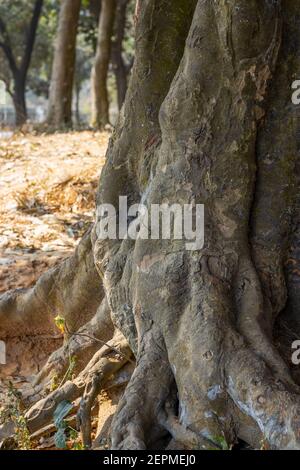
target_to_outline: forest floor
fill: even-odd
[[[0,139],[0,293],[18,287],[30,287],[43,272],[71,254],[82,235],[93,220],[95,194],[101,169],[104,163],[109,134],[84,131],[47,135],[17,134],[10,137]],[[0,406],[9,380],[13,386],[19,388],[36,373],[37,361],[39,369],[46,358],[45,350],[38,358],[36,348],[27,343],[19,353],[23,359],[21,367],[17,360],[12,362],[0,370]],[[103,424],[112,413],[115,406],[110,396],[107,401],[104,396],[100,397]],[[53,435],[46,439],[42,436],[37,442],[38,448],[53,448]],[[101,413],[96,424],[101,427]]]
[[[41,135],[18,134],[6,139],[0,140],[0,293],[15,287],[27,287],[33,284],[38,276],[47,268],[70,254],[93,219],[94,215],[94,200],[100,172],[103,165],[109,136],[107,133],[95,133],[87,131],[61,134]]]

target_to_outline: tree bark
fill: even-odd
[[[114,38],[112,44],[112,62],[117,85],[118,105],[120,111],[126,96],[127,84],[128,69],[124,61],[122,53],[123,53],[123,43],[126,24],[126,13],[128,4],[128,0],[120,0],[117,5],[115,22],[114,31]]]
[[[132,203],[146,200],[147,205],[162,202],[186,204],[192,201],[205,204],[205,246],[203,250],[188,253],[182,245],[167,241],[105,241],[98,239],[96,226],[93,239],[96,264],[103,279],[114,322],[134,347],[132,323],[136,328],[137,366],[114,419],[112,445],[118,449],[142,449],[151,446],[165,427],[179,445],[200,448],[215,446],[220,438],[231,444],[238,437],[264,436],[272,448],[299,448],[297,416],[299,405],[298,390],[285,363],[274,346],[271,334],[276,316],[285,307],[286,299],[282,273],[286,238],[290,228],[289,215],[294,205],[293,181],[296,155],[297,121],[292,114],[286,71],[299,74],[299,54],[290,52],[296,40],[294,27],[296,11],[294,2],[284,1],[281,14],[278,2],[237,2],[218,3],[198,1],[181,63],[160,109],[147,105],[147,94],[142,94],[142,107],[158,113],[162,140],[157,150],[142,137],[149,128],[135,108],[135,119],[143,130],[136,129],[134,139],[145,146],[132,155],[124,145],[120,148],[116,133],[101,180],[97,202],[117,204],[118,195],[129,195]],[[150,29],[144,17],[151,2],[141,8],[138,20],[143,32],[138,38],[137,69],[147,60],[147,49],[143,49],[141,36]],[[270,210],[276,188],[265,168],[266,154],[280,176],[279,193],[285,205],[277,204]],[[280,118],[284,109],[290,117],[289,151]],[[159,7],[153,2],[151,20],[152,32],[158,34],[155,12],[159,14]],[[253,222],[253,247],[249,249],[249,226],[252,214]],[[272,144],[273,133],[277,136],[281,159]],[[144,69],[156,84],[152,64]],[[171,399],[175,380],[179,403]],[[140,89],[141,85],[134,73],[131,86]],[[133,128],[125,107],[125,127]],[[128,106],[140,98],[128,94]],[[283,411],[283,402],[287,405],[290,411]],[[265,244],[258,242],[258,231]],[[264,195],[259,194],[262,183]]]
[[[116,4],[116,0],[103,0],[101,6],[101,11],[99,20],[98,37],[96,54],[91,76],[92,88],[92,126],[100,129],[105,127],[105,125],[109,123],[109,105],[107,85],[107,81],[108,71],[111,54],[111,47]]]
[[[3,50],[7,59],[13,77],[14,89],[12,93],[12,97],[15,109],[16,119],[16,125],[21,126],[26,122],[27,118],[26,97],[25,99],[26,87],[26,82],[28,71],[30,64],[35,42],[38,25],[43,5],[43,0],[36,0],[33,10],[31,19],[25,39],[25,48],[20,63],[17,58],[16,58],[12,49],[11,41],[5,24],[0,17],[0,32],[4,40],[0,42],[0,46]]]
[[[81,4],[81,0],[62,0],[59,18],[59,22],[55,46],[55,50],[53,63],[49,97],[49,103],[48,116],[47,120],[48,124],[57,128],[72,127],[72,99],[75,68],[76,54],[76,42],[78,23]]]
[[[16,73],[14,80],[14,91],[12,96],[15,110],[16,118],[16,126],[21,127],[26,122],[27,118],[27,111],[25,95],[25,78],[20,73]]]
[[[194,449],[229,448],[241,439],[257,449],[263,439],[271,449],[300,449],[299,424],[300,407],[299,370],[291,364],[291,344],[285,350],[287,333],[292,327],[291,343],[299,333],[299,119],[291,100],[290,80],[300,75],[299,0],[268,1],[230,0],[226,2],[188,0],[182,4],[181,0],[148,0],[140,3],[137,16],[137,41],[136,58],[125,102],[109,147],[97,194],[97,207],[108,203],[118,208],[119,196],[128,196],[129,204],[142,203],[150,209],[152,204],[205,204],[205,246],[201,249],[187,250],[184,240],[105,239],[101,238],[99,211],[90,238],[91,246],[88,252],[103,283],[104,297],[98,310],[95,330],[99,336],[99,318],[107,308],[117,333],[107,347],[120,347],[119,362],[112,364],[106,357],[107,349],[100,349],[92,361],[94,371],[86,378],[87,363],[80,354],[86,391],[81,393],[76,380],[27,412],[32,429],[50,419],[47,409],[63,396],[73,400],[82,394],[83,400],[79,415],[84,443],[90,446],[90,408],[107,377],[105,371],[123,366],[130,347],[136,358],[136,366],[113,420],[111,448],[116,449],[143,449],[147,448]],[[4,307],[10,311],[16,298],[10,294],[0,304],[0,319]],[[42,375],[65,359],[63,350],[46,367]],[[79,331],[93,329],[92,320],[85,325],[80,324]],[[23,292],[21,311],[25,320],[26,297]],[[84,342],[75,351],[92,346]],[[67,309],[68,316],[74,320],[71,309]],[[72,334],[69,341],[74,349]]]

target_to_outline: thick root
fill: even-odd
[[[92,320],[82,327],[75,333],[70,332],[68,326],[68,339],[66,344],[52,354],[34,381],[34,386],[44,381],[50,381],[54,375],[60,377],[67,372],[70,362],[70,358],[75,361],[74,373],[78,373],[83,369],[99,348],[99,344],[102,345],[112,337],[114,328],[110,318],[110,311],[108,307],[105,297]]]
[[[117,332],[113,339],[107,344],[112,346],[111,349],[105,346],[95,355],[89,365],[89,369],[88,376],[85,380],[85,389],[80,403],[80,407],[77,416],[79,425],[81,432],[82,442],[85,448],[90,448],[92,444],[91,435],[91,411],[95,401],[101,390],[110,377],[111,377],[116,373],[130,360],[132,354],[129,346],[123,335]],[[119,350],[119,354],[115,352]]]
[[[183,304],[177,293],[179,289],[170,282],[169,296],[165,288],[163,298],[158,295],[151,295],[151,302],[146,306],[154,312],[164,312],[164,319],[154,316],[151,322],[146,315],[138,317],[140,340],[136,367],[113,422],[112,445],[113,449],[140,449],[151,448],[167,431],[177,443],[189,449],[229,448],[236,443],[238,438],[248,438],[252,445],[258,446],[262,435],[272,449],[300,449],[299,407],[300,401],[299,389],[288,376],[285,380],[285,366],[280,370],[280,363],[270,364],[252,344],[239,331],[237,319],[233,317],[234,305],[229,284],[220,278],[211,263],[211,272],[202,272],[201,279],[197,274],[197,258],[187,261],[178,254],[170,257],[169,261],[173,266],[180,261],[182,273],[192,280],[189,286],[193,296]],[[174,377],[178,394],[178,406],[172,406],[172,413],[167,413],[167,404],[174,385]],[[156,272],[151,280],[158,289],[167,276],[165,272]],[[144,298],[144,291],[149,285],[149,276],[147,284],[140,283],[140,298]],[[265,344],[269,344],[268,337],[261,337]],[[181,288],[181,296],[186,292]],[[168,270],[167,261],[164,268]]]
[[[143,344],[139,351],[138,364],[127,387],[124,395],[119,404],[118,409],[112,424],[112,449],[125,449],[140,450],[150,448],[166,434],[164,429],[159,422],[159,416],[174,382],[164,345],[161,338],[153,330],[143,336]]]
[[[231,398],[241,411],[256,422],[264,437],[268,442],[272,449],[283,450],[300,450],[300,389],[296,385],[290,386],[290,383],[285,383],[277,378],[260,358],[256,355],[245,345],[241,345],[239,349],[233,348],[228,353],[228,358],[226,364],[227,390]]]

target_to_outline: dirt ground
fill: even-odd
[[[80,132],[74,133],[47,135],[17,135],[7,139],[0,139],[0,292],[17,287],[27,287],[33,284],[38,276],[46,269],[71,253],[80,238],[93,219],[94,211],[94,198],[100,172],[103,165],[109,136],[107,133]]]
[[[70,255],[84,232],[93,221],[95,193],[100,173],[104,163],[109,134],[86,131],[61,134],[46,135],[36,135],[20,134],[0,139],[0,293],[19,287],[30,287],[43,272]],[[6,400],[7,386],[10,381],[16,389],[30,387],[31,380],[43,364],[49,353],[61,344],[62,338],[58,333],[48,338],[27,337],[10,344],[10,359],[7,366],[0,366],[0,406]],[[99,399],[100,406],[95,425],[99,432],[112,415],[116,405],[114,395],[105,392]],[[33,438],[34,446],[43,449],[53,448],[53,426],[49,432]]]

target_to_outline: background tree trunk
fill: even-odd
[[[61,400],[83,397],[78,414],[84,445],[91,446],[90,417],[93,403],[108,377],[132,360],[130,350],[135,354],[136,365],[112,423],[112,449],[228,449],[241,439],[254,448],[260,448],[262,439],[273,449],[300,449],[299,425],[300,407],[299,373],[291,362],[291,343],[300,333],[295,320],[299,299],[299,120],[291,101],[290,78],[300,75],[299,0],[267,1],[229,0],[225,3],[198,0],[146,0],[137,11],[137,47],[134,68],[123,108],[109,147],[97,194],[97,205],[110,204],[117,208],[120,195],[128,197],[129,205],[144,203],[150,211],[152,204],[205,204],[205,244],[203,249],[188,250],[184,240],[101,239],[99,212],[92,230],[78,247],[70,266],[64,265],[41,279],[33,289],[8,293],[0,299],[0,318],[5,332],[10,325],[39,322],[41,306],[51,292],[52,309],[62,304],[60,291],[64,294],[69,349],[80,358],[81,371],[77,377],[33,406],[26,414],[28,428],[33,431],[51,420],[56,406]],[[95,334],[100,339],[109,316],[116,331],[109,342],[100,348],[83,339],[75,343],[74,337]],[[62,375],[67,368],[66,348],[50,357],[39,378],[44,379],[53,369]],[[87,311],[96,315],[85,324],[77,312],[94,298],[101,277],[104,290],[98,297],[99,307],[95,313],[95,304]],[[82,275],[82,293],[76,296]],[[274,325],[280,330],[274,341]],[[286,339],[290,327],[293,333]]]
[[[13,101],[15,110],[16,118],[16,126],[20,127],[26,122],[27,118],[27,112],[25,94],[25,85],[24,78],[18,72],[14,79],[14,84]]]
[[[89,3],[89,10],[94,17],[99,21],[99,18],[101,10],[101,6],[102,0],[90,0]]]
[[[76,123],[79,127],[81,121],[80,114],[80,101],[81,85],[80,83],[76,83],[75,86],[75,115]]]
[[[96,54],[94,64],[92,71],[92,120],[91,122],[94,127],[103,128],[109,123],[109,106],[107,86],[107,81],[108,71],[111,54],[111,47],[116,4],[116,0],[102,0],[99,22],[98,37]]]
[[[115,21],[114,32],[114,38],[112,44],[112,60],[113,68],[116,80],[117,87],[118,101],[118,105],[119,111],[123,104],[125,97],[127,89],[127,83],[128,69],[124,61],[122,53],[123,51],[123,43],[126,24],[126,17],[127,7],[130,0],[120,0],[117,4]]]
[[[72,124],[72,100],[76,55],[76,40],[81,0],[62,0],[59,18],[59,23],[55,47],[50,88],[48,116],[47,120],[48,124],[57,128],[64,127],[70,127]]]

